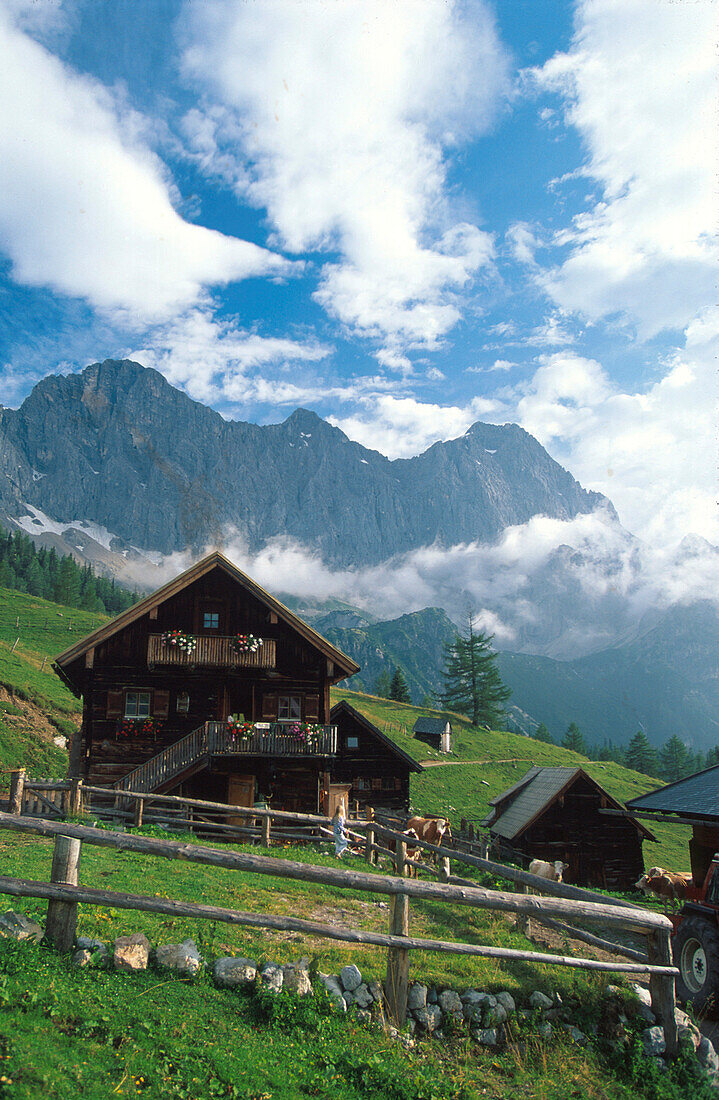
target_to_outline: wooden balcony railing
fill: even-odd
[[[147,661],[149,666],[161,665],[179,667],[208,666],[235,669],[274,669],[276,665],[276,640],[267,638],[255,652],[237,652],[234,647],[232,636],[198,636],[196,646],[193,652],[188,654],[176,646],[163,644],[162,635],[154,634],[149,635]]]
[[[151,793],[210,756],[257,756],[299,757],[335,755],[337,751],[337,726],[320,726],[320,732],[310,743],[306,743],[287,733],[282,723],[273,723],[269,730],[258,730],[248,738],[241,738],[231,732],[225,722],[206,722],[205,724],[143,763],[115,784],[116,789]]]

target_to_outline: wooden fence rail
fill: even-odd
[[[171,859],[385,895],[391,899],[389,935],[384,935],[262,914],[251,914],[210,906],[89,889],[73,883],[43,883],[0,877],[0,891],[11,895],[50,898],[69,914],[78,902],[192,916],[269,928],[284,928],[351,942],[375,943],[388,949],[385,992],[391,1016],[399,1023],[405,1022],[410,950],[417,949],[564,965],[582,969],[631,973],[649,972],[654,1010],[664,1027],[668,1054],[676,1053],[674,978],[678,972],[672,965],[670,941],[671,921],[651,911],[590,901],[579,901],[558,897],[523,895],[443,883],[429,883],[398,876],[386,876],[344,868],[322,867],[257,855],[92,828],[88,826],[0,813],[0,828],[56,838],[56,845],[68,846],[71,840]],[[649,963],[618,963],[445,941],[418,939],[409,936],[409,903],[411,898],[444,901],[482,910],[545,915],[635,931],[647,937]],[[404,874],[407,838],[398,833],[396,856]],[[375,830],[370,822],[367,829],[368,841]],[[65,918],[65,943],[70,915]]]

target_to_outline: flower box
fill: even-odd
[[[197,639],[194,635],[188,634],[183,631],[178,629],[163,632],[162,637],[162,644],[169,647],[174,647],[190,656],[194,652],[197,646]]]

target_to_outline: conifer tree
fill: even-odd
[[[546,725],[542,721],[537,728],[533,736],[538,741],[550,744],[555,744],[551,734]]]
[[[674,782],[692,773],[694,759],[692,754],[676,734],[665,742],[660,751],[659,757],[662,777],[669,783]]]
[[[390,690],[391,682],[389,672],[384,668],[377,677],[375,688],[375,694],[381,698],[390,698]]]
[[[563,738],[561,743],[564,748],[570,749],[582,755],[587,755],[587,746],[584,737],[576,723],[571,722]]]
[[[474,629],[470,614],[466,634],[457,634],[453,642],[446,643],[444,649],[445,669],[443,673],[444,689],[437,697],[443,708],[468,715],[475,726],[486,726],[497,728],[505,719],[505,704],[512,692],[502,681],[496,662],[497,655],[492,647],[493,636]]]
[[[657,752],[651,745],[643,731],[639,730],[634,736],[625,750],[624,758],[626,766],[647,775],[659,775],[659,761]]]
[[[396,667],[391,682],[389,696],[394,701],[405,703],[411,703],[411,697],[407,683],[401,668]]]

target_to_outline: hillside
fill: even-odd
[[[338,688],[333,690],[333,700],[346,699],[415,759],[426,765],[423,774],[411,776],[412,804],[417,810],[445,814],[456,823],[463,817],[477,825],[488,812],[489,800],[511,786],[533,765],[582,767],[613,796],[623,802],[661,786],[659,782],[613,762],[592,762],[570,750],[504,731],[477,730],[463,717],[450,714],[454,732],[452,753],[444,757],[410,735],[417,716],[436,712]],[[645,862],[680,869],[688,867],[689,828],[652,822],[650,827],[659,842],[645,844]]]
[[[51,669],[51,661],[57,654],[106,620],[104,616],[59,605],[31,596],[0,588],[0,768],[4,773],[0,779],[0,786],[5,786],[7,769],[23,764],[35,778],[64,776],[67,768],[67,751],[53,742],[56,737],[67,737],[80,721],[80,704]]]

